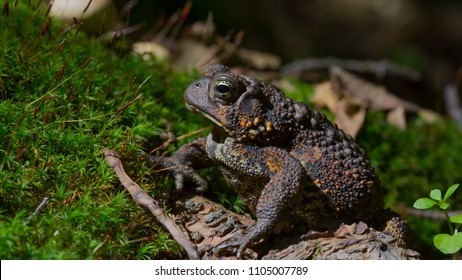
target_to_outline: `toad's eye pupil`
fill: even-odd
[[[216,88],[216,89],[219,93],[224,94],[228,93],[230,90],[230,86],[226,84],[218,84]]]

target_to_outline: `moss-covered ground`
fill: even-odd
[[[178,135],[203,127],[200,121],[189,121],[181,97],[183,90],[192,78],[183,74],[173,72],[167,64],[143,61],[140,57],[127,53],[122,54],[108,43],[89,38],[77,32],[77,28],[67,29],[44,16],[45,11],[19,3],[17,7],[10,3],[9,12],[0,18],[0,247],[0,259],[94,259],[182,258],[183,254],[167,232],[157,225],[145,210],[135,206],[105,163],[99,151],[106,146],[121,152],[123,156],[135,155],[140,149],[152,149],[163,142],[160,135],[166,131],[163,119],[169,119]],[[150,171],[135,161],[130,175],[151,192],[162,192],[164,182],[151,180]],[[28,220],[29,216],[46,196],[51,201],[39,214]]]
[[[167,63],[144,60],[140,57],[115,47],[118,40],[88,38],[73,28],[67,28],[45,16],[45,10],[39,7],[29,7],[22,1],[16,5],[11,2],[0,18],[0,259],[143,259],[184,258],[185,254],[166,232],[145,209],[135,205],[130,196],[119,184],[113,172],[106,164],[100,152],[102,148],[108,147],[121,153],[128,174],[157,199],[166,199],[173,182],[169,177],[151,171],[138,160],[137,155],[140,151],[149,151],[161,145],[167,127],[171,125],[172,132],[178,136],[194,132],[209,125],[204,119],[188,112],[182,102],[182,92],[196,75],[176,72]],[[430,126],[417,119],[412,121],[408,129],[401,131],[387,124],[381,113],[370,113],[358,139],[362,146],[367,149],[387,191],[387,204],[391,207],[401,204],[411,206],[414,200],[427,194],[430,189],[436,187],[443,188],[462,181],[462,142],[456,127],[444,120]],[[409,218],[411,226],[418,235],[418,244],[427,249],[433,233],[441,229],[438,222]],[[309,101],[310,85],[294,82],[296,89],[289,93],[295,99]],[[214,190],[214,197],[240,211],[243,207],[239,199],[227,196]],[[193,134],[169,146],[166,151],[172,152],[180,145],[198,136]],[[31,215],[46,196],[50,202],[37,214]]]

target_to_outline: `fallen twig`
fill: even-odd
[[[384,87],[367,81],[339,67],[333,66],[335,67],[330,68],[330,75],[332,80],[339,91],[347,92],[351,95],[367,102],[369,106],[377,110],[391,110],[402,107],[411,112],[419,112],[419,106],[415,104],[398,97],[390,92]]]
[[[49,198],[47,197],[45,197],[39,205],[31,215],[27,218],[26,223],[26,224],[30,222],[34,216],[40,212],[49,202]]]
[[[446,220],[447,218],[444,212],[440,211],[424,210],[407,207],[405,210],[405,214],[420,217],[432,219],[437,220]],[[457,210],[453,211],[448,211],[448,214],[450,217],[456,215],[462,214],[462,211],[458,211]]]
[[[127,175],[124,170],[118,154],[114,151],[107,149],[102,151],[109,166],[114,169],[115,172],[121,183],[131,195],[136,203],[148,209],[163,226],[165,226],[172,236],[185,251],[188,255],[189,259],[200,259],[198,254],[196,245],[191,242],[183,233],[173,220],[166,215],[162,210],[158,202],[151,197],[140,187],[132,180]]]
[[[417,81],[421,78],[419,73],[410,69],[404,67],[384,60],[379,61],[367,60],[345,60],[333,58],[309,58],[296,61],[286,65],[280,70],[287,75],[301,74],[303,72],[315,72],[322,71],[327,72],[331,67],[336,66],[351,72],[372,74],[378,78],[382,78],[386,76],[391,76],[412,81]]]

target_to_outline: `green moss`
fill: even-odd
[[[387,201],[390,206],[399,202],[412,205],[416,198],[426,196],[431,188],[444,188],[458,182],[462,181],[462,158],[460,154],[462,147],[461,137],[456,125],[450,122],[441,119],[431,124],[426,123],[419,119],[411,120],[408,129],[400,130],[386,123],[384,115],[379,113],[369,113],[365,124],[358,137],[358,141],[369,153],[373,165],[377,168],[384,187],[388,192]],[[456,203],[461,206],[462,197]]]
[[[98,41],[77,33],[75,28],[67,30],[53,19],[46,34],[41,34],[47,20],[42,9],[35,10],[20,2],[15,8],[11,2],[9,14],[0,18],[0,74],[3,92],[0,96],[0,253],[2,259],[87,259],[98,258],[121,259],[144,258],[178,258],[183,256],[182,251],[165,231],[159,228],[150,213],[134,204],[127,192],[121,188],[111,169],[107,167],[100,153],[101,148],[108,147],[121,151],[135,178],[140,178],[149,191],[157,181],[156,191],[160,193],[166,189],[168,181],[154,180],[148,169],[140,165],[135,156],[139,150],[157,147],[163,142],[160,136],[166,128],[161,119],[184,120],[186,111],[180,100],[183,90],[192,78],[186,75],[172,72],[168,65],[158,62],[147,62],[132,54],[119,55]],[[175,133],[182,134],[198,128],[183,121],[175,125]],[[45,196],[50,198],[50,203],[31,220],[27,220]],[[121,111],[117,111],[131,100],[140,86],[139,95],[134,104]]]
[[[411,207],[417,198],[426,197],[430,191],[435,188],[445,189],[453,184],[462,182],[462,144],[460,132],[455,124],[442,118],[431,124],[426,123],[419,118],[411,120],[407,129],[400,130],[386,123],[384,114],[371,112],[367,116],[366,122],[358,137],[359,143],[368,151],[372,164],[376,168],[386,193],[385,197],[387,206],[398,210],[404,207]],[[440,232],[447,232],[445,220],[437,221],[419,217],[408,216],[409,225],[414,233],[414,237],[419,250],[423,253],[423,258],[440,258],[444,257],[433,248],[433,236]],[[462,210],[462,196],[455,195],[453,199],[452,210]]]

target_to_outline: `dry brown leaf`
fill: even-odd
[[[313,104],[317,108],[327,107],[331,112],[335,112],[337,107],[339,96],[333,91],[331,81],[328,81],[314,85],[314,93],[312,99]]]
[[[405,129],[406,127],[406,122],[405,109],[402,107],[398,107],[393,110],[390,111],[387,115],[387,121],[391,124],[400,129]]]
[[[326,107],[333,113],[334,113],[336,117],[334,121],[340,128],[353,137],[357,135],[364,122],[366,114],[366,109],[363,100],[346,95],[343,96],[333,89],[332,82],[328,81],[315,85],[314,95],[312,100],[316,108]]]
[[[339,127],[352,136],[355,137],[359,131],[365,119],[365,109],[370,108],[380,111],[389,111],[387,117],[387,121],[391,124],[401,129],[406,129],[406,113],[411,112],[419,115],[425,121],[429,123],[433,122],[438,118],[438,114],[430,110],[424,109],[413,103],[402,99],[389,92],[385,87],[371,83],[361,78],[338,67],[330,68],[331,80],[315,85],[315,90],[313,98],[313,102],[316,108],[326,107],[336,115],[335,121]]]
[[[365,120],[366,114],[366,108],[361,100],[353,98],[342,98],[337,104],[337,109],[335,112],[336,117],[335,122],[344,132],[350,135],[354,138],[356,137],[363,124]]]

